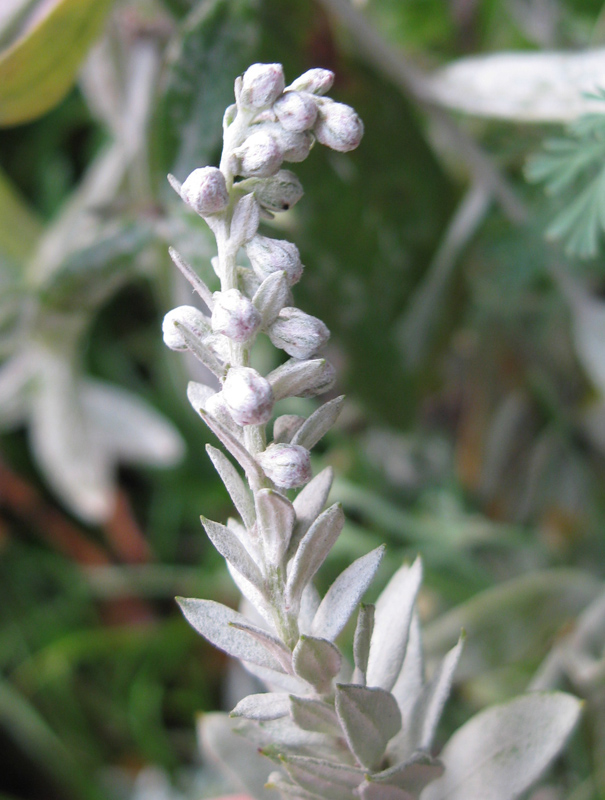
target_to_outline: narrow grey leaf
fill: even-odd
[[[290,695],[283,693],[264,693],[250,695],[240,701],[229,715],[232,717],[243,717],[263,721],[276,719],[283,716],[287,716],[290,712]]]
[[[322,405],[309,417],[298,431],[292,440],[292,444],[297,444],[311,450],[315,445],[335,423],[341,411],[344,400],[344,394]]]
[[[258,520],[258,525],[264,548],[265,558],[274,566],[278,566],[281,562],[290,541],[295,521],[295,513],[292,503],[285,497],[273,489],[262,489],[255,494],[256,511]]]
[[[304,396],[305,392],[318,381],[322,378],[326,370],[326,359],[316,359],[300,360],[291,358],[267,375],[267,379],[271,385],[276,401],[288,397]]]
[[[212,372],[221,379],[225,374],[225,366],[217,357],[199,338],[189,327],[182,322],[174,320],[174,324],[182,336],[189,350]]]
[[[373,551],[353,562],[334,582],[324,597],[314,619],[311,631],[312,635],[334,641],[342,630],[374,577],[384,553],[384,546],[380,546]]]
[[[420,626],[417,611],[413,612],[405,658],[399,675],[391,692],[396,699],[405,722],[399,734],[390,741],[387,750],[392,762],[403,762],[409,760],[417,747],[419,734],[413,723],[414,715],[414,710],[422,693],[425,684],[424,677],[424,666]]]
[[[354,639],[354,661],[355,667],[354,682],[362,685],[366,685],[366,679],[367,665],[372,634],[374,623],[375,606],[371,604],[366,605],[361,604],[359,611],[357,624]]]
[[[274,635],[255,626],[249,623],[246,619],[242,617],[243,621],[238,620],[228,623],[231,627],[248,635],[264,647],[270,653],[274,656],[286,673],[292,674],[292,654],[282,641]]]
[[[264,330],[273,323],[277,318],[282,308],[289,304],[291,294],[287,279],[287,274],[284,272],[272,272],[268,277],[264,279],[260,286],[251,300],[261,315],[262,321],[261,326]]]
[[[249,673],[253,675],[272,691],[277,692],[283,691],[292,694],[305,694],[308,690],[308,685],[302,680],[295,676],[286,674],[281,671],[276,671],[272,669],[264,667],[248,662],[243,665]]]
[[[405,657],[410,625],[417,594],[422,577],[421,559],[417,559],[411,567],[405,565],[399,569],[391,579],[376,602],[375,621],[367,668],[367,682],[369,686],[377,686],[390,691],[396,681]]]
[[[358,795],[363,800],[416,800],[416,796],[409,793],[395,786],[376,783],[367,779],[358,789]]]
[[[244,523],[247,528],[252,528],[255,522],[254,502],[250,492],[243,481],[239,474],[231,463],[221,451],[207,443],[206,448],[207,452],[213,464],[225,486],[234,504]]]
[[[347,766],[317,758],[292,755],[285,756],[282,760],[289,776],[303,788],[327,800],[351,800],[352,791],[364,780],[364,771],[351,766]]]
[[[319,607],[321,598],[317,590],[311,581],[306,586],[302,593],[298,618],[299,629],[301,634],[311,635],[311,629],[314,617]]]
[[[219,553],[228,561],[251,583],[258,588],[263,587],[263,578],[257,565],[250,554],[231,529],[225,526],[201,516],[201,520],[205,531]]]
[[[344,514],[340,504],[334,504],[320,515],[311,526],[300,542],[292,561],[286,585],[286,601],[294,607],[299,603],[301,594],[306,584],[310,582],[330,551],[341,531],[344,524]]]
[[[410,793],[414,798],[418,797],[427,785],[443,775],[444,771],[443,763],[425,753],[416,753],[406,763],[400,764],[378,773],[374,773],[371,778],[373,782],[396,786]]]
[[[461,655],[464,641],[462,636],[456,646],[450,650],[441,662],[431,680],[425,687],[417,705],[418,712],[414,709],[414,722],[416,722],[416,715],[421,726],[419,733],[418,749],[429,751],[445,704],[449,696],[455,671]]]
[[[238,462],[243,469],[252,487],[262,487],[264,483],[265,477],[260,466],[250,455],[244,446],[219,422],[207,412],[202,409],[196,409],[204,421],[231,454]]]
[[[271,608],[262,593],[227,561],[227,567],[234,582],[242,594],[271,628],[275,625]]]
[[[230,232],[231,245],[235,248],[241,247],[255,235],[258,229],[260,219],[259,214],[259,207],[253,193],[245,194],[236,204],[231,221]]]
[[[217,647],[232,656],[278,672],[284,671],[280,662],[262,645],[247,633],[234,627],[231,623],[238,623],[248,627],[248,621],[239,613],[217,602],[202,599],[182,598],[176,597],[186,619],[200,634]]]
[[[296,725],[305,730],[317,732],[335,736],[342,736],[342,732],[334,708],[322,700],[291,695],[290,698],[290,713]]]
[[[402,722],[401,715],[395,699],[390,693],[380,688],[338,684],[336,688],[335,702],[336,710],[350,748],[360,763],[369,769],[375,769],[380,763],[388,742],[400,730]]]
[[[211,311],[214,304],[212,291],[209,288],[188,263],[173,247],[169,247],[169,254],[173,262],[192,286],[197,293],[204,301]]]
[[[340,652],[336,646],[326,640],[302,635],[299,640],[292,654],[292,663],[296,675],[314,686],[319,693],[324,693],[330,691],[332,679],[339,673],[341,667],[342,659]]]
[[[338,747],[333,737],[318,733],[303,730],[297,727],[289,715],[273,720],[269,720],[259,726],[255,723],[249,723],[251,727],[246,733],[256,737],[258,742],[263,748],[263,752],[270,757],[274,757],[279,764],[283,753],[291,753],[301,755],[309,755],[313,752],[320,752],[334,756],[338,760]],[[252,729],[252,726],[263,729],[255,733]]]
[[[555,692],[551,693],[533,693],[518,697],[507,703],[491,707],[473,717],[452,736],[439,756],[446,769],[442,777],[428,786],[423,793],[423,800],[466,800],[470,797],[479,797],[483,800],[514,800],[534,782],[559,752],[577,723],[581,708],[581,702],[567,693]]]
[[[267,788],[279,791],[283,796],[295,798],[298,800],[321,800],[318,795],[305,790],[300,786],[290,781],[280,772],[272,772],[269,776],[266,786]]]
[[[217,390],[207,385],[193,381],[189,381],[187,388],[187,396],[190,403],[195,411],[198,412],[200,408],[204,409],[209,398],[215,394]]]
[[[305,421],[305,418],[297,415],[282,415],[275,420],[273,428],[273,443],[290,443],[293,436]]]
[[[332,485],[334,475],[332,467],[327,467],[312,479],[298,494],[293,502],[294,509],[296,513],[297,521],[289,550],[289,556],[293,555],[298,544],[324,508]]]

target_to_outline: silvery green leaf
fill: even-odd
[[[20,424],[25,419],[27,412],[27,388],[35,373],[34,361],[26,354],[20,354],[12,358],[0,367],[0,426],[4,429],[10,428]]]
[[[280,564],[288,546],[295,521],[295,513],[292,503],[285,497],[273,489],[261,489],[255,496],[256,510],[259,530],[263,543],[265,555],[271,565],[276,566]]]
[[[491,707],[473,717],[451,737],[440,755],[446,770],[441,778],[428,786],[423,793],[423,800],[467,800],[470,796],[484,800],[513,800],[525,791],[540,775],[562,748],[579,718],[581,703],[570,695],[556,691],[555,693],[533,693],[518,697],[507,703]]]
[[[244,525],[248,528],[252,528],[255,522],[254,502],[250,492],[237,471],[231,463],[221,451],[207,443],[206,450],[213,464],[225,486],[235,506],[243,521]]]
[[[308,792],[298,785],[287,779],[281,772],[272,772],[269,776],[266,786],[267,788],[279,791],[283,796],[291,798],[296,798],[296,800],[318,800],[318,795]]]
[[[246,634],[264,647],[268,652],[272,654],[282,667],[284,672],[292,674],[292,655],[289,650],[280,639],[268,632],[249,623],[246,619],[242,617],[244,621],[238,620],[228,623],[231,627]]]
[[[250,554],[231,529],[221,524],[208,519],[202,516],[201,521],[208,536],[219,553],[241,573],[250,583],[259,588],[263,585],[263,579],[259,568]]]
[[[225,366],[217,357],[191,329],[181,321],[175,321],[174,324],[178,330],[186,344],[190,352],[194,355],[213,373],[220,378],[224,377],[225,373]]]
[[[169,254],[173,262],[198,294],[204,301],[211,311],[214,304],[213,293],[201,278],[197,274],[193,268],[188,263],[173,247],[169,247]]]
[[[336,687],[335,702],[336,711],[350,748],[360,763],[369,769],[374,769],[379,765],[389,740],[398,733],[402,724],[401,714],[395,699],[388,691],[375,687],[365,687],[351,684],[345,685],[339,683]]]
[[[344,394],[320,406],[305,422],[292,439],[292,443],[301,445],[310,451],[317,443],[334,424],[340,413],[344,400]]]
[[[274,272],[264,279],[252,298],[252,302],[260,313],[262,319],[261,328],[264,329],[271,325],[277,318],[282,308],[290,303],[291,293],[285,272]]]
[[[374,630],[369,655],[367,673],[367,683],[371,686],[378,686],[388,691],[392,689],[398,676],[405,657],[410,624],[418,591],[422,577],[422,565],[420,559],[416,559],[412,567],[405,565],[399,569],[391,579],[377,600],[376,606]]]
[[[290,545],[289,555],[293,555],[295,548],[324,508],[332,485],[334,474],[331,467],[327,467],[316,476],[301,490],[293,501],[293,505],[296,513],[297,521]]]
[[[250,695],[240,701],[230,714],[231,717],[244,717],[262,721],[276,719],[283,716],[287,716],[290,712],[290,695],[283,693],[264,693]]]
[[[249,481],[252,486],[262,486],[264,482],[264,474],[260,466],[252,457],[243,445],[219,422],[209,414],[202,409],[196,409],[207,425],[219,439],[244,470]]]
[[[308,389],[321,379],[326,369],[326,360],[318,358],[305,360],[291,358],[267,375],[267,379],[272,387],[274,395],[276,401],[288,397],[304,396]]]
[[[444,772],[443,763],[431,757],[428,753],[416,752],[409,760],[371,776],[371,781],[382,784],[396,786],[411,794],[414,798],[418,797],[428,784],[442,776]]]
[[[312,685],[321,693],[329,691],[332,679],[339,673],[342,662],[342,658],[340,652],[336,646],[327,640],[301,635],[299,640],[292,654],[292,664],[296,675]]]
[[[285,593],[287,602],[295,606],[299,603],[301,594],[304,588],[311,580],[325,559],[339,535],[344,524],[344,515],[341,505],[337,503],[326,510],[313,523],[300,542],[291,563],[287,580]]]
[[[290,443],[294,435],[305,421],[305,418],[297,415],[282,415],[275,420],[273,428],[273,443]]]
[[[272,691],[277,692],[287,692],[293,694],[299,694],[303,695],[307,693],[309,689],[308,684],[295,676],[254,664],[250,662],[245,662],[244,666],[248,672],[257,678]]]
[[[296,725],[305,730],[336,736],[342,736],[342,732],[333,706],[319,699],[302,697],[290,695],[290,714]]]
[[[362,782],[364,775],[363,770],[354,767],[331,762],[323,759],[292,755],[282,758],[285,768],[289,776],[303,788],[327,800],[351,800],[352,792]]]
[[[238,720],[231,720],[227,714],[217,713],[206,713],[199,715],[198,730],[198,737],[205,760],[209,757],[220,764],[221,768],[243,795],[259,800],[275,800],[274,792],[265,788],[268,777],[273,767],[270,762],[259,753],[256,745],[235,732]]]
[[[299,629],[301,633],[310,635],[314,617],[319,607],[321,598],[317,590],[312,582],[309,582],[302,593],[298,618]]]
[[[416,800],[415,796],[395,786],[377,783],[366,779],[361,785],[357,793],[362,800]]]
[[[267,601],[258,589],[227,561],[227,567],[234,582],[242,594],[252,605],[268,625],[272,627],[274,623],[272,611]]]
[[[231,246],[238,249],[251,239],[257,232],[260,220],[259,213],[259,206],[252,192],[243,196],[236,204],[231,221],[230,232]]]
[[[261,644],[246,632],[237,629],[230,623],[239,623],[248,627],[248,620],[237,612],[219,603],[210,600],[186,598],[176,598],[185,617],[192,627],[217,647],[230,655],[243,661],[247,661],[280,672],[284,671],[280,662]]]
[[[341,632],[374,577],[384,553],[384,546],[380,546],[371,552],[356,560],[348,567],[342,573],[334,582],[324,597],[314,619],[311,631],[312,635],[333,641]]]
[[[418,741],[414,746],[421,750],[430,750],[444,706],[449,696],[455,671],[460,658],[464,641],[462,636],[458,643],[442,660],[428,684],[424,688],[422,693],[414,709],[413,719],[408,720],[408,726],[417,728]]]
[[[388,753],[395,761],[407,761],[415,750],[418,739],[412,735],[409,722],[412,718],[414,708],[423,690],[424,684],[424,666],[420,625],[417,612],[413,612],[404,662],[396,682],[391,691],[397,701],[405,723],[400,732],[388,745]]]
[[[283,754],[288,753],[307,756],[319,752],[338,758],[342,753],[333,737],[322,734],[300,729],[288,715],[274,720],[268,720],[260,724],[253,722],[245,722],[248,727],[242,728],[246,735],[254,740],[262,748],[265,755],[279,763]]]
[[[354,659],[355,669],[353,682],[362,685],[366,685],[366,675],[369,652],[374,623],[375,606],[372,604],[365,605],[361,603],[359,611],[357,623],[354,638]]]

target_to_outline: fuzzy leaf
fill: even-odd
[[[364,687],[351,684],[347,685],[339,684],[336,688],[335,700],[337,713],[348,743],[352,751],[363,766],[373,770],[380,763],[389,740],[399,732],[402,722],[401,715],[395,699],[388,691],[374,687]]]
[[[230,528],[201,516],[201,521],[208,536],[219,553],[228,561],[255,587],[260,588],[263,584],[263,578],[257,565],[250,554]]]
[[[260,721],[271,720],[286,716],[290,713],[290,695],[283,693],[264,693],[250,695],[241,700],[236,706],[230,714],[231,717],[243,717]]]
[[[290,296],[290,291],[286,272],[274,272],[265,278],[252,298],[252,302],[261,315],[262,321],[261,326],[264,330],[275,321],[279,313],[284,306],[289,304]]]
[[[214,305],[213,293],[210,289],[189,264],[173,247],[169,247],[169,254],[173,262],[206,304],[211,311]],[[169,176],[169,183],[172,179],[176,181],[173,176]],[[180,189],[176,192],[180,195]]]
[[[213,373],[220,378],[224,377],[225,373],[225,366],[217,357],[200,339],[188,326],[178,320],[173,323],[178,330],[186,344],[190,352]]]
[[[290,443],[294,435],[301,426],[305,423],[305,418],[297,415],[283,415],[275,419],[273,430],[273,443]]]
[[[298,494],[292,503],[296,512],[297,522],[290,546],[290,555],[294,554],[295,548],[324,508],[332,485],[334,475],[332,467],[327,467],[312,479]]]
[[[365,605],[361,604],[359,611],[357,624],[354,639],[354,661],[355,667],[354,682],[362,685],[366,685],[366,680],[367,666],[372,635],[374,624],[375,606],[372,604]]]
[[[415,796],[395,786],[387,784],[382,784],[367,780],[359,787],[358,794],[363,800],[416,800]]]
[[[205,384],[193,381],[189,381],[187,387],[187,397],[191,405],[196,412],[199,412],[199,409],[204,409],[208,400],[215,394],[217,390]]]
[[[394,686],[404,660],[412,615],[422,576],[422,564],[418,558],[411,567],[405,565],[399,569],[391,579],[376,602],[375,621],[367,668],[367,682],[369,686],[378,686],[388,691]]]
[[[317,359],[300,360],[291,358],[267,375],[267,379],[271,385],[276,401],[288,397],[304,396],[308,389],[316,383],[324,374],[326,367],[326,359]]]
[[[414,744],[415,748],[422,750],[430,750],[443,709],[450,693],[455,671],[460,658],[464,641],[462,637],[457,644],[445,657],[441,662],[431,680],[425,687],[414,711],[414,721],[409,720],[411,726],[414,722],[419,726],[418,735],[418,742]]]
[[[512,800],[524,792],[540,775],[558,753],[571,733],[578,719],[581,705],[579,701],[570,695],[558,692],[528,694],[501,705],[491,707],[473,717],[453,735],[439,757],[445,766],[445,774],[425,790],[422,800],[466,800],[470,797],[479,797],[483,800]]]
[[[257,462],[252,458],[244,446],[219,422],[204,410],[200,408],[196,410],[207,425],[219,439],[244,470],[249,481],[252,486],[262,486],[264,482],[265,476]]]
[[[268,652],[272,654],[282,667],[286,673],[292,673],[292,656],[289,650],[280,639],[270,633],[251,624],[246,620],[243,622],[238,620],[229,623],[230,626],[248,635],[263,646]]]
[[[314,617],[319,607],[321,598],[313,583],[308,583],[302,593],[298,617],[298,621],[300,633],[304,634],[311,635],[311,629]]]
[[[304,757],[293,755],[282,758],[285,768],[291,778],[303,788],[327,800],[351,800],[351,793],[363,780],[364,772],[357,768],[330,762],[323,759]]]
[[[272,772],[269,776],[266,786],[269,789],[277,790],[284,796],[298,800],[318,800],[318,796],[314,793],[308,792],[298,785],[288,779],[280,772]]]
[[[253,193],[244,195],[236,204],[232,217],[230,230],[231,240],[233,247],[238,249],[251,239],[256,233],[258,229],[260,219],[259,214],[259,207]]]
[[[312,414],[305,422],[292,439],[292,444],[297,444],[311,450],[317,443],[330,429],[336,421],[341,411],[344,400],[344,395],[325,403]]]
[[[342,734],[334,708],[322,700],[291,695],[290,698],[290,713],[296,725],[305,730],[322,733],[335,736],[341,736]]]
[[[353,562],[334,582],[324,597],[314,619],[311,631],[312,635],[333,641],[340,633],[374,577],[384,553],[384,545]]]
[[[342,659],[340,652],[336,646],[326,640],[302,635],[299,640],[292,654],[292,663],[296,675],[311,684],[321,693],[329,691],[332,679],[339,673],[341,667]]]
[[[242,594],[252,605],[270,627],[273,627],[274,621],[272,611],[267,601],[258,589],[227,561],[227,567],[234,582]]]
[[[286,498],[273,489],[261,489],[255,496],[258,525],[264,545],[264,552],[270,563],[276,566],[280,564],[287,549],[295,522],[295,513],[292,503]]]
[[[239,623],[245,627],[249,626],[248,620],[237,612],[219,603],[210,600],[186,598],[176,598],[186,619],[192,626],[196,630],[215,646],[232,656],[251,663],[280,672],[285,671],[280,662],[261,644],[246,632],[233,627],[232,623]]]
[[[295,676],[286,674],[280,671],[260,666],[247,661],[244,666],[248,672],[257,678],[273,692],[285,692],[293,694],[305,694],[308,690],[308,685],[302,680]]]
[[[378,773],[374,773],[371,777],[371,781],[385,785],[396,786],[411,794],[414,798],[418,797],[427,785],[443,775],[444,768],[441,762],[424,753],[417,753],[405,763],[400,764]]]
[[[213,464],[225,486],[244,524],[248,529],[252,528],[255,522],[255,515],[253,499],[250,492],[237,471],[221,451],[207,443],[206,450]]]

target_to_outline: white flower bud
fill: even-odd
[[[331,149],[341,152],[347,152],[354,149],[359,145],[364,133],[363,123],[352,107],[326,99],[320,103],[317,120],[313,130],[318,141]]]
[[[223,173],[219,169],[212,167],[197,168],[190,174],[181,187],[181,198],[201,216],[206,216],[222,212],[229,205],[229,197]]]
[[[275,137],[265,129],[261,128],[249,136],[241,146],[234,151],[238,164],[237,172],[244,177],[268,177],[275,174],[279,169],[284,158],[284,153]]]
[[[286,273],[289,285],[292,286],[300,280],[304,268],[301,262],[298,248],[292,243],[285,240],[275,239],[259,235],[255,235],[246,246],[246,252],[256,275],[262,280],[277,271]]]
[[[285,84],[282,64],[264,64],[258,63],[250,66],[243,75],[239,102],[242,107],[260,110],[271,106],[284,90]]]
[[[299,132],[305,131],[311,129],[316,121],[317,113],[317,104],[312,95],[294,91],[286,91],[274,104],[273,109],[281,125],[286,131]]]
[[[273,393],[270,383],[254,369],[246,367],[233,367],[229,371],[225,380],[222,393],[228,408],[233,418],[239,425],[264,424],[270,419],[274,403]]]
[[[165,315],[162,326],[164,342],[170,349],[180,351],[187,350],[188,347],[177,324],[185,325],[189,329],[202,340],[208,334],[210,327],[208,318],[197,308],[191,306],[183,305],[171,310]]]
[[[279,170],[275,175],[265,179],[259,179],[254,188],[255,197],[262,208],[272,212],[286,211],[293,207],[301,198],[303,194],[303,188],[297,176],[289,170]]]
[[[293,82],[289,88],[294,90],[308,92],[317,95],[325,95],[331,88],[334,81],[334,73],[329,70],[320,68],[315,68],[309,70],[300,76]]]
[[[214,305],[211,320],[212,328],[215,333],[223,334],[235,342],[246,342],[253,338],[261,325],[261,316],[259,312],[249,299],[236,289],[232,289],[222,292],[214,292]]]
[[[285,307],[280,312],[275,322],[269,327],[267,332],[272,343],[296,359],[307,359],[319,350],[328,340],[330,333],[325,324],[320,320],[294,307]]]
[[[334,386],[336,382],[336,372],[332,364],[325,359],[321,359],[321,367],[316,370],[313,380],[309,380],[305,388],[301,389],[297,396],[304,398],[309,398],[321,395],[331,390]]]
[[[276,123],[265,123],[264,127],[275,138],[278,143],[282,153],[283,160],[288,162],[297,163],[304,161],[307,157],[315,141],[314,137],[310,131],[305,131],[297,132],[285,130],[282,126]]]
[[[279,488],[288,489],[296,488],[308,483],[312,476],[309,451],[298,445],[279,443],[268,445],[270,446],[256,457],[258,462],[269,479]]]

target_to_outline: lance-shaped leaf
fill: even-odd
[[[227,567],[234,582],[242,594],[252,605],[255,609],[272,628],[274,621],[272,610],[267,601],[261,592],[237,570],[227,561]]]
[[[473,717],[451,737],[439,757],[445,767],[444,775],[425,789],[422,800],[468,800],[471,796],[485,800],[514,800],[536,780],[562,748],[578,720],[582,703],[564,692],[527,694],[501,705],[491,707]]]
[[[242,246],[254,236],[258,229],[260,218],[259,214],[260,210],[253,193],[245,194],[236,204],[231,221],[230,232],[231,246],[238,249]]]
[[[352,682],[366,685],[366,680],[367,666],[372,635],[374,624],[375,606],[372,604],[365,605],[361,604],[359,611],[357,623],[354,638],[354,658],[355,670]]]
[[[264,693],[250,695],[241,700],[236,706],[230,714],[231,717],[242,717],[262,721],[271,720],[286,716],[290,713],[290,696],[285,693]]]
[[[230,626],[248,635],[263,646],[270,653],[274,656],[286,673],[292,674],[292,655],[290,651],[279,638],[268,632],[251,624],[244,618],[243,622],[239,620],[231,622]]]
[[[297,444],[311,450],[317,443],[330,429],[336,421],[341,411],[344,400],[344,394],[326,403],[319,408],[308,418],[295,435],[292,440],[292,444]]]
[[[350,748],[360,763],[369,769],[374,769],[379,765],[389,740],[399,732],[402,722],[401,715],[395,698],[388,692],[380,688],[338,684],[336,688],[335,702],[336,710]]]
[[[342,736],[342,732],[333,706],[319,699],[290,695],[290,714],[296,725],[305,730],[337,736]]]
[[[280,564],[287,549],[295,522],[295,513],[292,503],[277,491],[270,489],[261,489],[255,496],[258,525],[263,543],[265,555],[270,563],[275,566]]]
[[[197,293],[204,301],[211,311],[214,305],[213,293],[205,283],[188,263],[173,247],[169,247],[169,254],[173,262],[192,286]],[[168,176],[174,180],[174,176]],[[176,193],[180,194],[180,190]]]
[[[244,446],[218,421],[202,408],[195,409],[204,421],[244,470],[248,479],[252,486],[262,486],[264,482],[265,477],[260,466],[250,455]]]
[[[363,800],[416,800],[415,796],[395,786],[385,784],[381,784],[366,780],[359,788],[357,794]]]
[[[200,339],[187,325],[180,321],[174,321],[174,325],[178,330],[186,344],[188,349],[212,372],[221,379],[225,374],[225,366],[217,357]]]
[[[273,430],[273,443],[290,443],[297,430],[304,424],[305,418],[298,415],[283,415],[275,419]]]
[[[334,738],[324,734],[301,730],[290,717],[286,716],[275,720],[270,720],[263,723],[262,727],[253,722],[249,723],[250,728],[246,730],[246,734],[252,736],[263,749],[263,753],[279,764],[281,756],[285,753],[308,756],[320,751],[327,756],[334,756],[335,760],[339,760],[339,750]]]
[[[461,655],[464,641],[462,636],[456,646],[452,648],[441,662],[431,680],[425,687],[414,709],[412,717],[409,721],[410,728],[413,728],[418,740],[413,742],[415,748],[428,751],[431,747],[439,720],[446,702],[449,696],[455,671]]]
[[[336,646],[326,640],[302,635],[299,640],[292,654],[292,664],[296,675],[314,686],[319,693],[324,693],[330,690],[332,680],[340,671],[342,660],[340,652]]]
[[[247,661],[244,666],[248,672],[257,678],[273,692],[283,692],[299,694],[305,694],[308,690],[308,685],[302,680],[293,675],[289,675],[279,671],[257,665]]]
[[[368,554],[354,561],[334,582],[322,600],[312,625],[311,634],[332,641],[339,635],[374,577],[384,553],[384,546],[380,546]]]
[[[281,759],[289,776],[303,788],[327,800],[351,800],[352,791],[363,781],[364,773],[361,769],[328,761],[323,759],[293,755],[285,756]]]
[[[264,330],[275,321],[283,307],[290,304],[291,293],[287,279],[287,272],[272,272],[267,278],[265,278],[252,298],[252,302],[261,315],[262,321],[261,326]]]
[[[334,504],[320,515],[312,525],[302,539],[292,561],[286,585],[286,601],[293,606],[299,603],[300,597],[304,588],[311,580],[325,559],[340,533],[344,524],[344,514],[340,504]]]
[[[247,528],[252,528],[255,522],[255,515],[253,499],[250,492],[237,471],[231,463],[221,451],[207,443],[206,450],[213,464],[225,486],[234,504],[244,523]]]
[[[263,585],[263,579],[259,569],[251,556],[242,543],[230,528],[201,516],[201,521],[208,536],[220,554],[238,570],[250,583],[259,588]]]
[[[290,545],[290,551],[289,556],[293,554],[300,541],[324,508],[332,485],[334,475],[332,467],[327,467],[312,479],[298,494],[293,503],[297,519],[295,530]]]
[[[416,753],[407,762],[400,764],[378,773],[374,773],[368,780],[385,785],[395,786],[411,794],[414,798],[418,797],[427,785],[443,775],[444,771],[443,764],[426,753]]]
[[[307,791],[297,784],[289,780],[280,772],[277,771],[270,774],[266,784],[267,789],[279,791],[283,796],[297,800],[318,800],[318,795]]]
[[[176,597],[185,617],[192,627],[218,648],[236,658],[279,672],[283,672],[284,668],[275,656],[270,653],[265,646],[244,631],[233,627],[232,623],[238,623],[245,627],[249,625],[248,620],[237,612],[219,603],[210,600]]]
[[[321,597],[313,583],[308,583],[302,593],[298,618],[299,629],[301,633],[311,635],[311,630],[312,624],[320,604]]]
[[[187,387],[187,397],[193,409],[197,412],[201,409],[205,408],[207,402],[216,392],[217,390],[205,384],[193,381],[189,381]]]
[[[323,378],[326,373],[328,362],[324,359],[318,359],[300,360],[292,358],[267,375],[267,379],[271,385],[273,392],[276,401],[288,397],[305,396],[310,387],[316,386]]]
[[[371,686],[377,686],[390,691],[398,676],[405,657],[410,624],[422,575],[422,565],[418,558],[411,567],[405,565],[399,569],[391,579],[377,600],[376,606],[374,630],[370,650],[367,672],[367,683]]]

